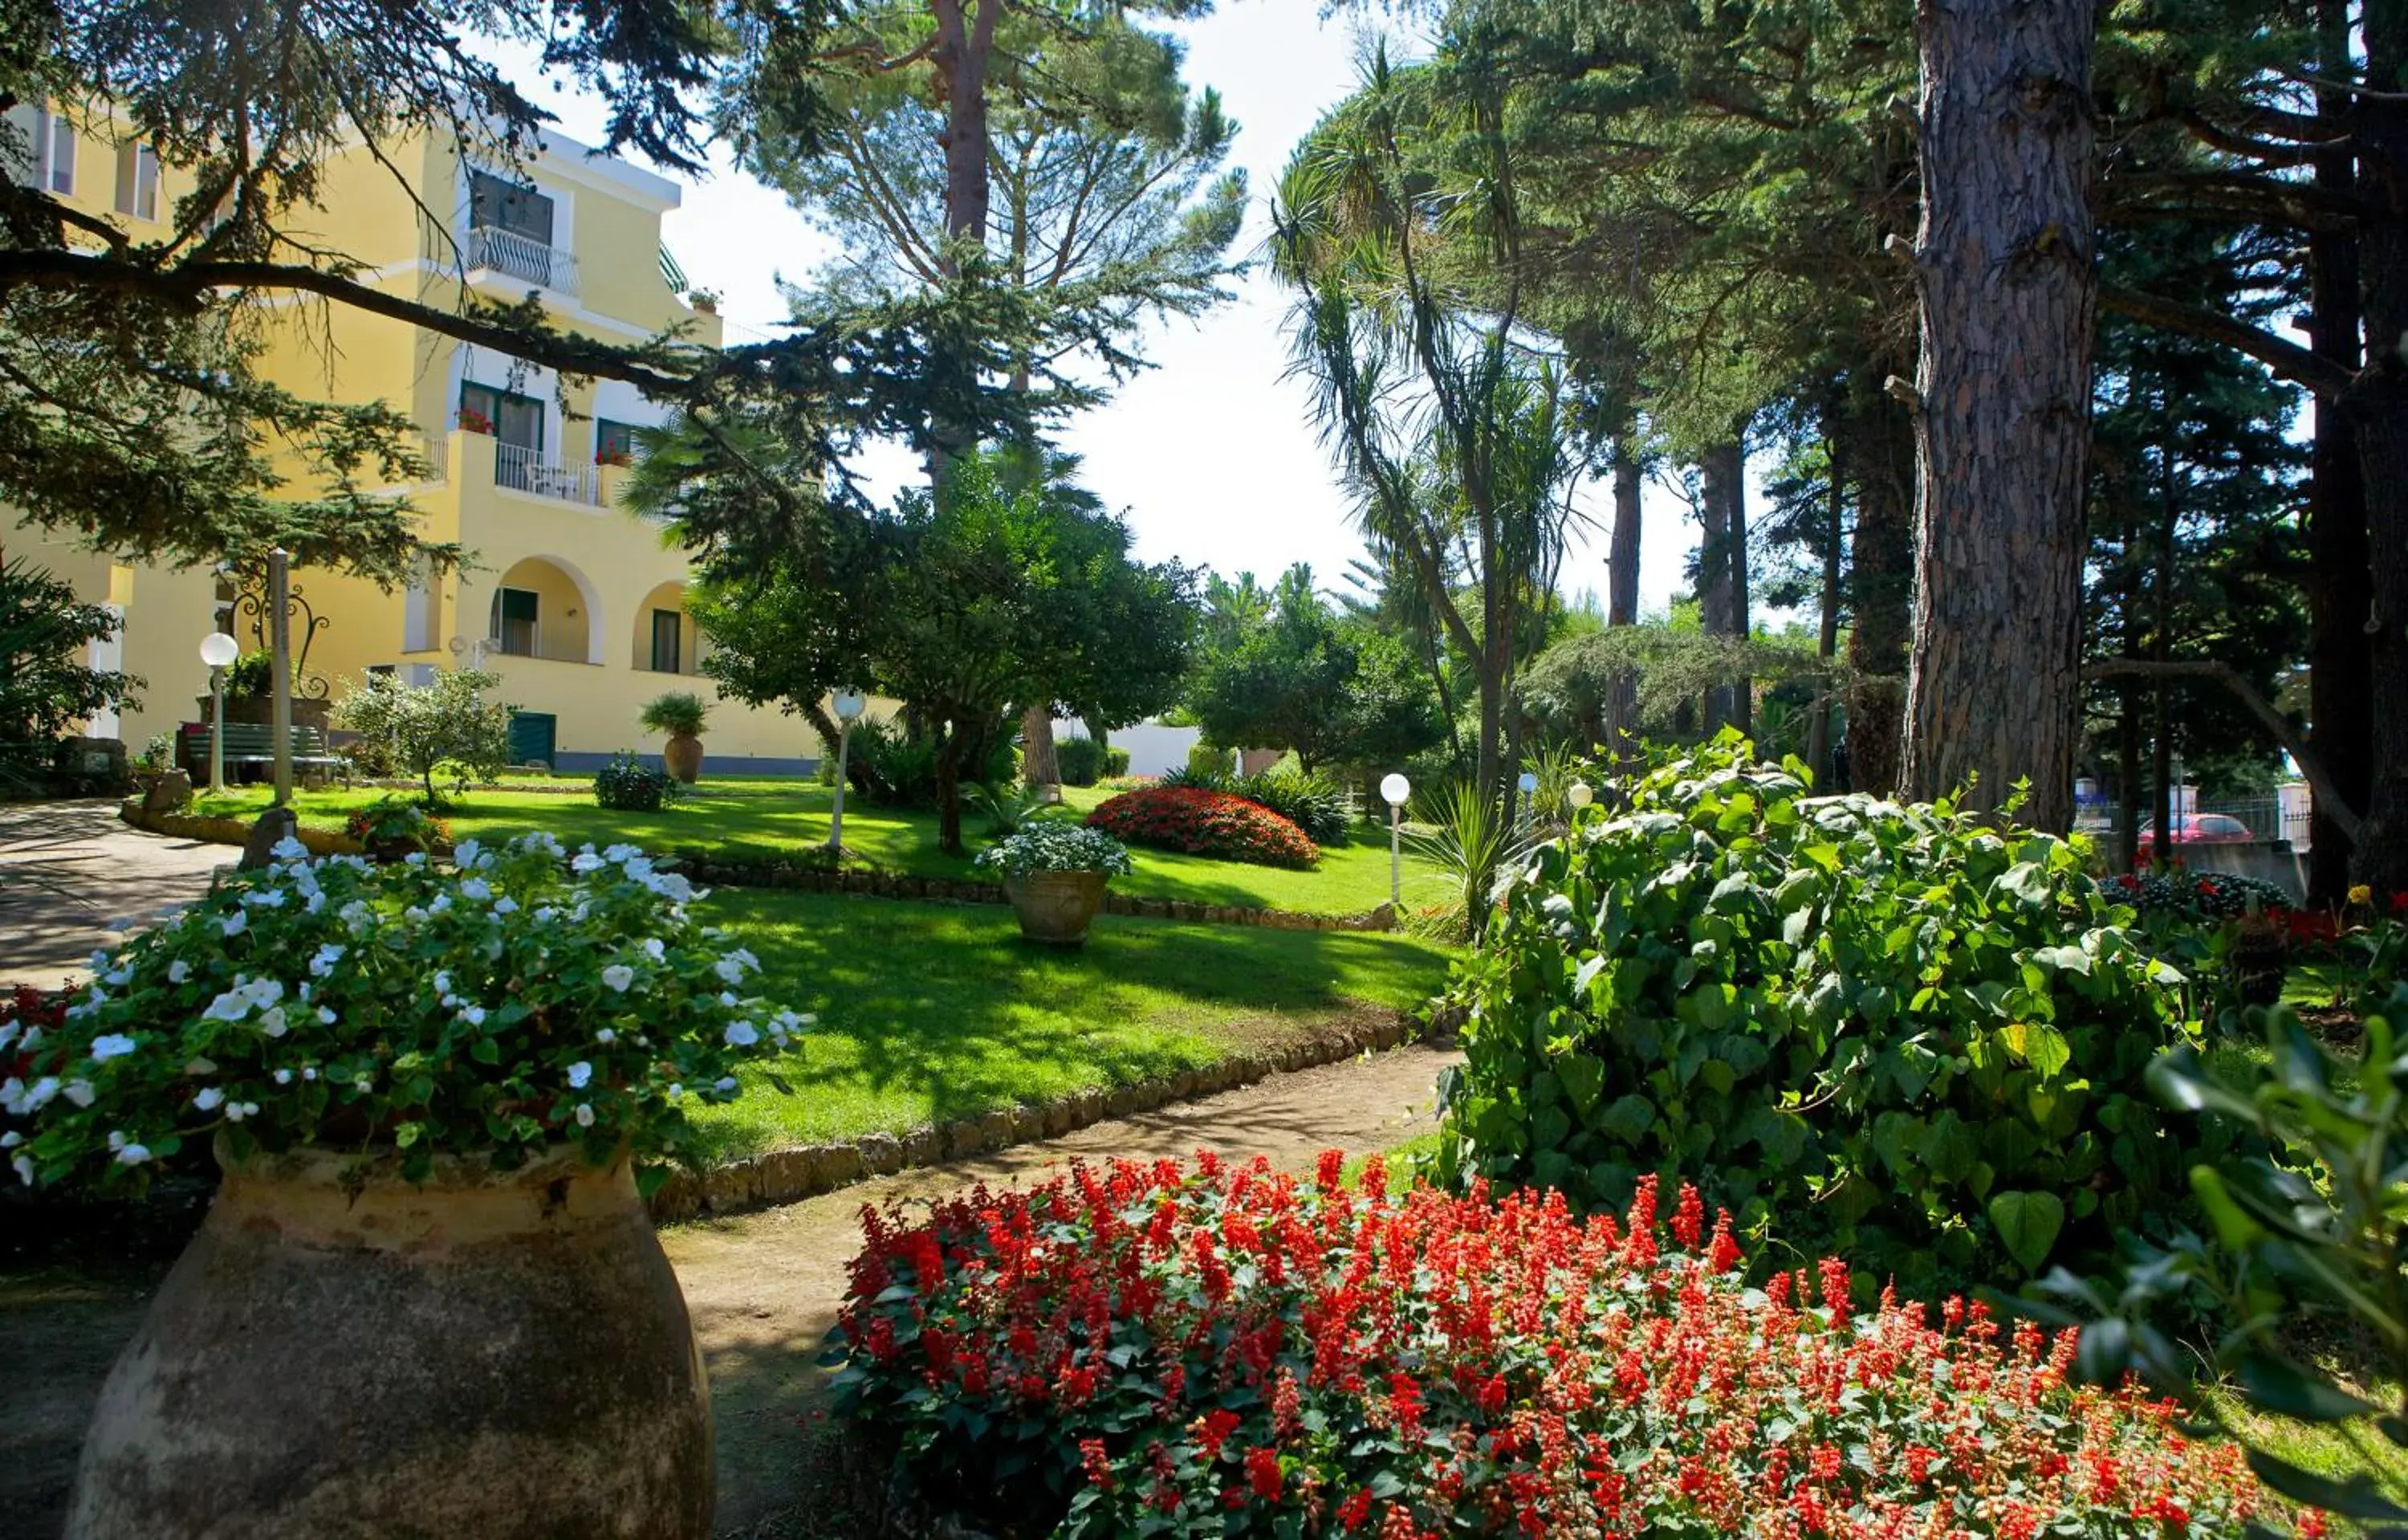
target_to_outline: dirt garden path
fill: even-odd
[[[817,1361],[839,1303],[862,1205],[927,1199],[976,1183],[1025,1183],[1075,1159],[1183,1157],[1202,1147],[1238,1158],[1264,1155],[1281,1169],[1304,1170],[1323,1148],[1365,1152],[1391,1147],[1431,1129],[1436,1075],[1459,1056],[1445,1048],[1414,1045],[1261,1081],[1246,1087],[982,1157],[898,1173],[791,1205],[667,1228],[662,1238],[682,1283],[711,1376],[718,1451],[720,1534],[763,1540],[825,1534],[815,1523],[806,1428],[819,1407],[827,1374]],[[111,1360],[135,1327],[165,1260],[83,1268],[51,1266],[13,1275],[0,1261],[0,1538],[50,1540],[59,1534],[79,1433]]]

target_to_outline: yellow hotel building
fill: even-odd
[[[634,430],[662,422],[664,410],[624,382],[599,381],[563,391],[552,371],[383,317],[312,300],[294,307],[261,370],[286,389],[322,399],[392,402],[424,432],[428,480],[394,490],[419,512],[427,540],[458,543],[470,554],[466,568],[393,593],[335,572],[296,569],[294,639],[305,694],[342,693],[342,681],[389,669],[423,682],[434,669],[478,665],[502,676],[501,698],[514,705],[513,759],[585,771],[623,748],[656,755],[661,743],[637,727],[639,706],[667,689],[692,689],[714,703],[705,735],[710,770],[796,772],[815,764],[822,745],[801,718],[722,698],[696,668],[704,646],[682,605],[688,565],[660,529],[618,506]],[[563,328],[615,342],[636,342],[680,324],[700,343],[720,343],[718,315],[689,305],[662,239],[662,218],[680,205],[679,184],[550,134],[537,158],[516,173],[477,164],[448,141],[422,140],[391,156],[413,186],[361,150],[327,166],[319,209],[295,211],[289,231],[361,262],[365,280],[437,309],[457,306],[462,290],[513,303],[533,292]],[[194,717],[208,683],[197,644],[213,628],[231,630],[248,652],[266,645],[257,591],[206,569],[130,566],[30,526],[11,534],[7,548],[122,611],[123,632],[90,661],[143,677],[140,707],[89,725],[94,736],[122,738],[131,750]],[[12,114],[34,162],[12,169],[88,212],[115,220],[136,239],[157,238],[182,189],[145,146],[110,137],[108,126],[22,108]]]

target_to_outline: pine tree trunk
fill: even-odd
[[[1817,786],[1828,791],[1831,786],[1829,752],[1835,683],[1830,667],[1836,654],[1841,605],[1841,545],[1844,515],[1844,485],[1842,464],[1840,406],[1835,396],[1827,398],[1822,409],[1820,429],[1827,452],[1826,523],[1822,535],[1822,578],[1816,655],[1822,665],[1815,701],[1810,715],[1806,759]]]
[[[1915,451],[1914,421],[1906,407],[1885,388],[1886,379],[1906,372],[1896,361],[1881,361],[1852,385],[1846,463],[1856,493],[1856,523],[1851,543],[1849,583],[1853,622],[1849,641],[1850,683],[1845,740],[1850,787],[1887,795],[1899,787],[1913,581],[1912,499]]]
[[[1919,118],[1924,214],[1917,241],[1922,354],[1917,381],[1916,611],[1909,676],[1902,784],[1918,799],[1951,794],[1972,780],[1971,807],[1995,808],[2028,776],[2031,792],[2021,816],[2044,829],[2070,828],[2078,731],[2087,408],[2096,281],[2088,196],[2094,136],[2089,93],[2096,12],[2087,0],[1921,0],[1917,22],[1922,80]]]
[[[1704,628],[1711,634],[1744,639],[1749,629],[1744,468],[1745,455],[1742,442],[1736,439],[1709,447],[1699,458],[1701,505],[1706,525],[1706,542],[1700,557]],[[1744,732],[1752,731],[1752,684],[1743,673],[1709,689],[1706,723],[1710,733],[1727,724]]]
[[[2308,570],[2302,585],[2309,613],[2309,745],[2353,809],[2365,810],[2370,790],[2372,730],[2366,624],[2372,604],[2367,542],[2367,511],[2359,452],[2350,416],[2338,403],[2320,396],[2315,401],[2308,513]],[[2358,252],[2356,230],[2316,230],[2308,235],[2311,306],[2308,331],[2314,352],[2355,373],[2361,363]],[[2348,885],[2353,845],[2329,810],[2318,804],[2311,818],[2307,898],[2317,906],[2342,902]],[[2345,0],[2328,0],[2323,7],[2326,71],[2344,76],[2350,68],[2349,12]],[[2344,198],[2356,195],[2355,158],[2347,146],[2317,156],[2314,177],[2318,190]],[[2346,133],[2350,101],[2336,93],[2318,97],[2318,115],[2337,136]]]
[[[1615,439],[1612,453],[1613,518],[1612,525],[1608,579],[1608,625],[1613,626],[1633,626],[1638,621],[1641,538],[1642,471],[1628,431]],[[1634,669],[1619,670],[1609,686],[1602,742],[1617,755],[1626,748],[1625,737],[1636,730],[1638,678]]]
[[[2362,468],[2372,610],[2368,631],[2369,707],[2372,725],[2370,786],[2351,874],[2387,894],[2408,889],[2408,6],[2388,0],[2364,7],[2362,29],[2370,91],[2355,108],[2360,200],[2360,292],[2369,357],[2345,403],[2354,420]]]

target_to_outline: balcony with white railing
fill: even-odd
[[[600,506],[600,479],[597,468],[587,466],[567,466],[547,459],[541,451],[505,442],[494,443],[494,482],[497,487],[573,503]]]
[[[566,296],[580,293],[578,263],[572,252],[498,226],[479,226],[469,230],[466,262],[472,282],[481,278],[495,278],[538,286]]]

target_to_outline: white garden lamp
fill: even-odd
[[[235,637],[214,630],[201,640],[198,655],[209,670],[212,708],[210,732],[209,787],[212,792],[223,791],[223,748],[224,670],[239,657],[239,644]]]
[[[841,824],[847,783],[847,768],[850,730],[866,709],[866,698],[859,690],[846,689],[836,692],[831,698],[831,706],[839,723],[839,747],[830,833],[826,848],[841,856]]]
[[[1380,783],[1380,793],[1391,809],[1392,906],[1401,909],[1400,828],[1401,810],[1411,796],[1411,784],[1402,772],[1389,772]]]
[[[1594,789],[1584,780],[1577,780],[1566,790],[1566,799],[1575,813],[1592,805],[1595,798]]]

